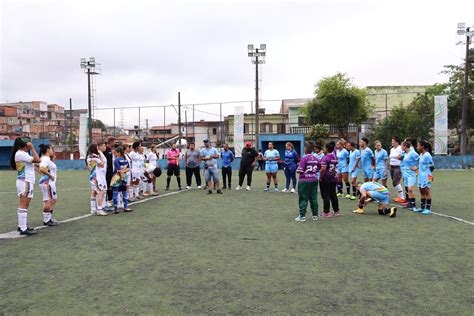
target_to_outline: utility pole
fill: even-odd
[[[219,131],[219,143],[221,143],[221,145],[223,141],[222,137],[223,139],[222,127],[223,127],[222,110],[222,103],[220,103],[220,114]]]
[[[164,109],[163,124],[163,134],[164,138],[163,136],[164,140],[162,141],[166,141],[166,106],[164,106],[163,109]]]
[[[259,57],[258,53],[259,49],[257,47],[256,52],[256,58],[255,69],[256,73],[255,88],[255,103],[256,117],[255,122],[256,126],[255,135],[256,140],[255,143],[255,148],[258,153],[259,149],[259,82],[258,75]]]
[[[181,125],[181,105],[180,96],[180,92],[178,92],[178,119],[179,137],[178,142],[179,146],[179,150],[181,150],[181,140],[182,136]]]
[[[148,134],[148,129],[149,131],[148,127],[149,129],[148,121],[149,121],[147,117],[145,124],[146,122],[146,129],[145,132],[147,136]]]
[[[258,152],[259,148],[259,72],[258,68],[259,64],[265,63],[266,49],[266,44],[260,44],[260,48],[254,48],[254,45],[250,44],[248,47],[248,57],[252,57],[252,61],[255,65],[256,76],[255,85],[255,148]]]
[[[72,132],[72,98],[69,98],[69,125],[67,134],[66,143],[69,143],[70,138],[71,140]]]
[[[470,51],[469,49],[471,33],[469,27],[466,28],[466,55],[465,59],[464,80],[463,96],[462,105],[461,130],[460,147],[460,155],[466,155],[467,153],[468,138],[467,137],[467,117],[469,98],[469,87],[468,83],[469,79],[469,70],[470,62],[469,55]]]
[[[88,85],[88,128],[89,140],[89,144],[93,142],[92,135],[92,116],[91,97],[91,69],[89,68],[87,69]]]
[[[192,107],[193,111],[192,115],[193,123],[193,141],[196,142],[195,135],[195,106],[194,103]]]
[[[115,139],[116,135],[116,109],[114,106],[113,111],[113,136]]]

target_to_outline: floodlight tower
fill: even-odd
[[[92,143],[92,105],[91,82],[91,76],[100,74],[100,63],[96,62],[94,57],[89,57],[89,59],[81,58],[80,66],[84,71],[87,75],[88,81],[88,132],[89,144]]]
[[[470,52],[469,47],[471,39],[474,34],[474,27],[466,27],[466,23],[458,23],[457,34],[461,36],[466,36],[466,52],[464,72],[464,82],[462,102],[461,121],[461,127],[460,150],[460,155],[466,155],[467,151],[467,145],[468,141],[467,136],[467,117],[468,107],[469,89],[468,82],[469,78],[470,58],[469,54]]]
[[[266,44],[260,44],[260,48],[254,48],[254,44],[248,44],[248,57],[250,57],[253,64],[255,64],[256,77],[255,84],[255,137],[256,141],[255,148],[258,153],[259,147],[259,77],[258,70],[259,64],[264,64],[266,55]]]

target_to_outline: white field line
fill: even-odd
[[[129,205],[133,205],[142,203],[159,198],[160,198],[176,194],[187,191],[185,190],[181,191],[176,191],[156,196],[151,197],[133,202],[129,203]],[[16,231],[12,231],[5,233],[1,233],[0,235],[0,239],[11,239],[25,237],[25,235],[20,235],[18,231],[14,230]],[[71,218],[57,222],[60,224],[71,222],[79,220],[93,216],[90,212],[89,214],[87,214]],[[43,229],[49,227],[45,225],[35,227],[34,230],[38,230]]]

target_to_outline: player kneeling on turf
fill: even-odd
[[[358,187],[360,194],[358,209],[352,212],[359,214],[364,214],[364,206],[368,197],[379,202],[378,211],[379,215],[385,215],[389,214],[390,217],[395,217],[398,209],[394,207],[390,208],[388,207],[389,197],[389,192],[387,188],[380,184],[376,182],[367,182],[363,183],[358,183]]]

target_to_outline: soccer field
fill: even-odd
[[[342,199],[341,203],[342,217],[297,223],[293,220],[297,213],[297,195],[263,191],[264,173],[255,172],[253,191],[225,191],[223,195],[206,195],[204,190],[185,191],[133,205],[134,212],[104,217],[88,217],[42,230],[34,237],[0,240],[0,314],[30,313],[35,314],[165,314],[205,314],[209,313],[280,314],[322,313],[327,314],[472,314],[474,307],[474,225],[437,215],[425,216],[401,209],[394,219],[378,215],[374,203],[368,206],[364,215],[351,214],[357,202]],[[474,222],[474,173],[469,171],[435,171],[433,187],[433,211],[439,213]],[[56,219],[63,220],[89,213],[89,192],[86,172],[68,171],[59,173],[58,187],[59,201],[54,213]],[[14,172],[0,171],[0,234],[15,230],[17,203]],[[40,226],[42,221],[40,192],[36,184],[35,197],[29,211],[29,226]],[[165,176],[158,179],[159,188],[164,189]]]

